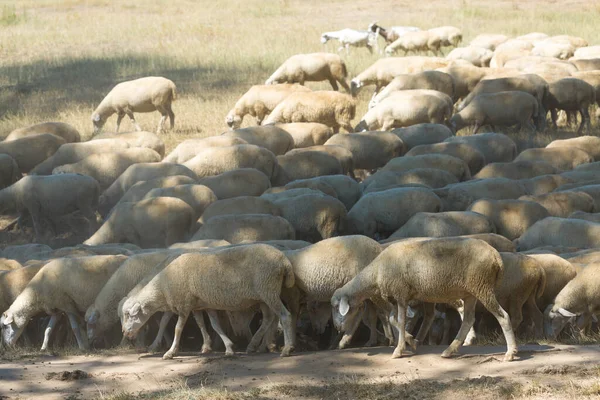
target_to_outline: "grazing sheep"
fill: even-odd
[[[560,186],[572,182],[572,180],[561,175],[544,175],[532,178],[520,180],[524,185],[528,194],[533,195],[539,195],[546,194],[550,192],[554,191]]]
[[[348,213],[348,234],[362,234],[373,238],[377,233],[386,236],[394,232],[407,222],[413,215],[419,212],[439,212],[441,208],[441,201],[431,190],[423,188],[397,188],[366,194],[356,203]]]
[[[469,46],[467,47],[462,47],[453,49],[446,57],[449,60],[465,60],[477,67],[489,67],[491,58],[495,54],[490,50],[485,48],[479,47]]]
[[[309,54],[299,54],[289,57],[267,80],[264,85],[269,85],[281,83],[298,83],[301,85],[308,81],[329,81],[334,91],[338,90],[338,81],[346,91],[350,93],[350,89],[346,81],[347,75],[347,71],[345,63],[339,55],[328,53],[311,53]],[[303,121],[289,121],[292,122],[305,122]],[[307,121],[310,122],[319,122],[317,121]]]
[[[219,200],[227,199],[242,196],[259,196],[264,192],[271,187],[269,177],[259,170],[252,168],[241,168],[234,170],[225,172],[218,175],[206,177],[198,180],[198,184],[209,187],[215,194]]]
[[[563,171],[544,161],[533,161],[521,160],[523,161],[500,162],[488,164],[473,177],[474,179],[497,178],[506,178],[515,180],[526,179],[549,174],[557,174]]]
[[[395,53],[399,50],[403,50],[405,57],[410,51],[415,53],[422,52],[427,53],[428,51],[432,52],[435,57],[438,53],[442,54],[440,50],[442,43],[442,38],[438,35],[430,31],[416,31],[414,32],[407,32],[385,48],[385,54],[389,56]]]
[[[0,271],[6,271],[11,270],[18,269],[23,267],[18,261],[4,258],[0,258]]]
[[[80,133],[72,126],[66,123],[58,122],[47,122],[16,129],[9,133],[4,140],[6,142],[34,135],[43,134],[52,134],[65,140],[66,143],[80,142],[81,138]]]
[[[38,265],[34,266],[27,266],[15,269],[0,272],[0,309],[2,313],[8,309],[27,285],[42,267],[42,265]]]
[[[194,157],[207,147],[226,147],[243,144],[247,144],[247,142],[240,138],[224,136],[211,136],[206,138],[196,139],[187,139],[177,145],[174,150],[165,157],[161,162],[166,162],[178,164],[182,164]]]
[[[527,93],[519,91],[503,91],[505,92],[488,93],[480,94],[474,97],[468,105],[458,113],[453,115],[450,122],[455,132],[466,126],[474,125],[472,133],[475,134],[484,125],[489,124],[495,132],[495,125],[508,126],[519,124],[521,130],[524,126],[535,132],[536,128],[532,120],[537,120],[539,113],[539,106],[536,98]]]
[[[393,239],[417,237],[446,237],[485,233],[495,233],[496,229],[493,222],[485,216],[476,212],[464,211],[453,211],[449,212],[440,212],[436,213],[420,212],[414,215],[399,229],[388,238]]]
[[[503,200],[479,199],[470,205],[467,210],[486,216],[492,222],[496,228],[496,232],[510,240],[513,240],[519,237],[530,227],[538,221],[550,216],[549,212],[542,206],[537,203],[528,201],[507,199]]]
[[[6,154],[0,154],[0,189],[3,189],[11,185],[21,179],[22,175],[16,162],[10,155]]]
[[[94,301],[97,295],[113,273],[128,258],[125,256],[92,256],[88,257],[62,258],[50,262],[39,270],[0,319],[4,341],[9,345],[13,345],[22,333],[31,318],[42,311],[51,315],[51,319],[45,332],[42,350],[46,350],[52,330],[61,312],[66,313],[80,349],[84,350],[89,347],[80,327],[81,316]]]
[[[43,134],[28,136],[18,139],[0,142],[0,154],[6,154],[13,158],[17,164],[21,173],[32,173],[36,166],[43,163],[54,155],[66,142],[60,137],[47,133],[49,134]]]
[[[546,275],[546,286],[543,295],[537,299],[537,303],[540,310],[545,310],[547,306],[553,302],[556,296],[563,288],[566,284],[576,276],[577,272],[576,268],[567,260],[554,254],[528,254],[528,256],[535,259],[544,270]]]
[[[369,25],[368,30],[374,33],[381,35],[388,44],[393,42],[405,33],[410,32],[420,31],[420,28],[411,26],[394,26],[387,30],[379,25],[375,21]]]
[[[446,95],[440,92],[430,90],[421,89],[417,90],[405,90],[393,92],[376,106],[367,111],[354,130],[357,132],[365,130],[389,130],[393,128],[405,127],[421,123],[432,123],[443,124],[449,119],[452,113],[452,100]]]
[[[274,186],[282,186],[294,180],[312,178],[320,176],[344,174],[343,168],[338,158],[324,151],[314,150],[312,148],[297,149],[285,155],[276,157],[279,168],[277,172],[271,180]],[[321,147],[335,147],[333,146],[318,146]],[[345,147],[343,151],[348,151]]]
[[[404,74],[396,76],[389,84],[376,95],[372,99],[369,104],[369,108],[373,108],[392,93],[396,91],[405,90],[415,90],[420,89],[435,90],[445,94],[452,98],[454,97],[454,80],[450,75],[439,71],[424,71],[411,74]]]
[[[468,238],[478,239],[484,241],[493,247],[500,252],[515,252],[515,247],[513,242],[500,235],[493,233],[481,233],[479,234],[464,235],[461,237]]]
[[[464,319],[456,338],[448,348],[443,352],[442,357],[449,357],[456,352],[465,339],[475,320],[475,308],[477,299],[494,315],[502,327],[508,347],[504,360],[508,361],[512,360],[517,351],[516,343],[509,316],[499,304],[495,296],[494,288],[502,277],[504,270],[502,260],[498,252],[485,242],[474,239],[444,239],[411,240],[390,245],[380,255],[349,282],[335,292],[331,300],[334,315],[341,320],[350,312],[354,312],[365,300],[369,299],[385,303],[392,301],[397,305],[397,315],[389,320],[399,331],[398,345],[394,351],[393,358],[401,357],[407,341],[415,351],[417,346],[410,334],[406,335],[405,328],[407,308],[410,300],[420,300],[426,302],[446,302],[462,299],[464,303]]]
[[[569,146],[569,147],[534,148],[525,150],[518,155],[515,159],[515,161],[543,161],[548,163],[558,169],[563,170],[571,170],[579,165],[594,162],[593,157],[585,151],[578,148]]]
[[[106,190],[110,185],[116,181],[123,172],[132,165],[139,163],[151,163],[161,161],[161,156],[154,150],[147,148],[130,148],[121,151],[105,153],[99,153],[93,154],[75,163],[60,165],[52,170],[52,174],[75,173],[89,176],[97,180],[102,190]]]
[[[100,133],[89,140],[92,141],[106,139],[116,139],[125,142],[131,146],[129,147],[134,147],[149,148],[155,151],[163,158],[165,154],[165,143],[160,137],[160,136],[154,133],[145,131],[136,131],[132,132],[128,132],[119,134],[109,133]]]
[[[487,163],[502,162],[510,162],[517,156],[517,147],[515,142],[509,137],[503,134],[490,132],[469,136],[456,136],[448,138],[443,142],[456,143],[462,143],[470,145],[480,151],[484,156]]]
[[[600,221],[600,213],[589,213],[578,211],[579,212],[575,212],[568,216],[568,218],[574,219],[578,219],[599,223]]]
[[[125,335],[131,338],[152,315],[158,311],[177,313],[179,317],[175,329],[174,341],[170,350],[163,355],[163,359],[170,359],[177,353],[182,331],[188,316],[191,312],[206,309],[211,321],[216,321],[217,315],[214,310],[240,311],[259,305],[264,316],[261,326],[248,345],[248,351],[255,351],[263,337],[278,316],[284,330],[284,339],[285,343],[281,356],[288,356],[293,349],[294,343],[291,315],[281,302],[280,297],[282,287],[293,287],[294,277],[291,264],[282,253],[271,246],[259,244],[182,255],[160,272],[140,291],[126,300],[123,305],[123,330]],[[218,333],[225,343],[230,342],[221,329]]]
[[[76,174],[63,174],[48,176],[26,176],[14,184],[0,191],[0,211],[3,213],[17,211],[21,213],[26,210],[31,214],[37,242],[42,237],[41,221],[52,221],[56,218],[78,211],[89,221],[91,231],[96,228],[96,217],[95,212],[98,206],[98,197],[100,193],[100,188],[96,180],[87,176]]]
[[[590,59],[571,59],[570,62],[575,65],[580,72],[572,73],[574,77],[581,79],[582,76],[593,76],[598,74],[598,70],[600,70],[600,58],[594,58]]]
[[[446,139],[452,136],[452,131],[447,126],[440,124],[423,123],[401,128],[396,128],[390,132],[394,134],[400,138],[405,144],[407,151],[418,145],[432,144],[442,142]]]
[[[165,248],[176,242],[185,241],[193,227],[196,220],[194,210],[185,202],[177,198],[167,197],[158,197],[134,202],[123,202],[114,207],[110,215],[101,227],[89,239],[84,242],[85,245],[98,245],[106,243],[133,243],[142,248]]]
[[[574,58],[577,59],[589,59],[596,58],[600,56],[600,45],[593,45],[595,46],[582,47],[577,49],[574,54]]]
[[[142,199],[147,199],[161,197],[171,197],[181,199],[190,206],[195,212],[194,220],[198,220],[203,213],[210,205],[218,200],[217,197],[211,189],[203,185],[197,184],[185,184],[170,187],[156,188],[149,191]]]
[[[547,34],[539,32],[532,32],[527,34],[516,37],[515,39],[520,40],[531,42],[532,42],[545,39],[549,37]]]
[[[549,217],[539,221],[529,228],[517,241],[516,246],[519,251],[528,250],[538,247],[550,245],[557,246],[565,246],[577,248],[591,248],[600,247],[600,224],[583,220],[553,217]]]
[[[531,193],[524,180],[517,181],[504,178],[491,178],[489,179],[480,179],[448,185],[447,187],[439,189],[435,189],[434,192],[442,201],[444,211],[465,211],[469,205],[478,199],[484,198],[501,200],[502,199],[515,199]]]
[[[176,86],[171,80],[161,77],[145,77],[134,80],[128,81],[117,84],[105,97],[92,114],[91,118],[94,126],[94,134],[99,133],[109,117],[116,113],[117,117],[116,128],[115,133],[118,133],[121,121],[126,114],[134,125],[137,132],[142,130],[135,120],[133,112],[148,112],[159,111],[162,116],[158,124],[157,133],[161,133],[168,115],[170,122],[170,128],[173,129],[175,116],[171,108],[172,103],[176,97]]]
[[[335,193],[335,197],[339,199],[345,206],[347,210],[351,209],[354,204],[358,201],[361,196],[361,190],[359,185],[355,180],[348,176],[344,175],[326,175],[312,178],[296,180],[291,182],[285,186],[286,189],[290,189],[304,187],[311,187],[311,183],[324,183],[333,189]]]
[[[453,183],[458,183],[458,179],[452,174],[444,170],[429,168],[417,168],[402,172],[396,172],[392,170],[388,170],[384,171],[380,170],[363,181],[361,185],[365,194],[373,191],[377,191],[396,186],[413,184],[422,185],[431,188],[440,188]]]
[[[580,149],[586,152],[596,160],[600,161],[600,138],[595,136],[581,136],[579,137],[561,140],[555,140],[548,144],[545,148],[571,147],[575,147]]]
[[[531,55],[535,56],[550,57],[557,58],[562,60],[566,60],[574,55],[575,48],[571,44],[565,43],[561,43],[541,42],[536,44],[534,48],[531,51]]]
[[[321,43],[324,44],[333,39],[338,40],[340,44],[338,52],[345,48],[347,55],[349,52],[349,47],[364,47],[368,49],[371,54],[373,45],[377,47],[377,37],[372,31],[361,31],[347,28],[337,31],[326,32],[321,35]]]
[[[195,241],[205,239],[222,239],[234,244],[240,243],[244,241],[257,242],[271,240],[295,240],[295,231],[293,226],[285,219],[281,217],[268,214],[246,214],[232,215],[228,214],[213,217],[206,221],[200,229],[191,237],[189,241]]]
[[[327,145],[335,145],[343,147],[352,152],[353,167],[357,169],[364,169],[371,170],[379,168],[385,165],[390,159],[401,156],[405,153],[406,149],[402,140],[392,133],[386,132],[361,132],[363,133],[339,134],[335,135],[324,144]]]
[[[290,151],[283,157],[278,158],[278,163],[282,166],[291,160],[302,163],[301,162],[302,157],[297,154],[306,152],[310,153],[317,152],[324,153],[334,157],[338,160],[341,166],[343,175],[349,174],[350,176],[354,178],[354,166],[353,153],[348,149],[339,145],[327,144],[329,145],[319,145],[296,149]],[[321,160],[323,167],[330,163],[326,160]],[[300,164],[296,167],[306,169],[308,166]],[[297,178],[294,180],[301,179],[303,178]],[[332,166],[329,168],[336,168]],[[288,159],[287,156],[291,156]],[[310,158],[311,156],[306,156]]]
[[[294,141],[294,148],[302,148],[319,145],[323,145],[334,133],[332,128],[320,123],[310,123],[307,122],[303,123],[280,123],[275,125],[284,130],[290,134]]]
[[[275,123],[312,122],[322,123],[332,128],[336,134],[342,128],[349,132],[353,132],[350,122],[355,116],[356,101],[351,96],[333,91],[319,91],[315,92],[300,92],[294,93],[278,104],[268,117],[263,121],[263,125]]]
[[[268,190],[263,194],[279,193],[294,189],[309,189],[322,192],[322,193],[337,199],[338,197],[336,192],[331,185],[325,182],[321,181],[316,181],[312,180],[313,178],[306,179],[297,181],[293,181],[289,183],[282,187],[275,187]]]
[[[384,171],[393,171],[399,173],[408,171],[412,169],[421,168],[440,169],[451,173],[460,181],[471,180],[471,175],[469,167],[465,161],[460,158],[444,154],[438,154],[430,154],[418,155],[410,157],[399,157],[391,160],[381,169]]]
[[[574,212],[578,211],[586,213],[592,213],[595,209],[594,199],[588,194],[584,192],[568,191],[556,192],[535,196],[523,196],[518,199],[535,202],[546,208],[550,215],[556,217],[567,218],[571,216]]]
[[[570,281],[565,286],[557,295],[553,303],[547,307],[545,311],[546,323],[546,333],[548,337],[555,339],[569,321],[573,320],[576,316],[583,315],[583,320],[580,326],[587,326],[599,311],[600,307],[598,303],[600,288],[599,283],[600,265],[596,264],[592,264],[587,266]]]
[[[427,31],[441,38],[441,47],[456,47],[461,42],[463,38],[462,31],[456,27],[450,26],[444,26],[440,27],[432,28]]]
[[[223,136],[236,137],[243,139],[249,144],[266,148],[276,155],[282,155],[294,148],[294,141],[292,136],[283,129],[273,125],[269,125],[265,126],[259,126],[233,130],[222,134]]]
[[[480,47],[488,49],[494,51],[496,47],[510,39],[506,36],[501,34],[478,34],[475,38],[471,40],[469,46]]]
[[[224,240],[219,240],[208,239],[204,240],[200,240],[182,243],[177,243],[170,246],[169,249],[195,250],[203,249],[207,248],[218,247],[230,246],[232,244]]]
[[[446,73],[452,77],[454,82],[454,99],[464,99],[489,72],[487,69],[468,65],[450,65],[450,66],[436,69],[438,71]]]
[[[545,99],[545,109],[550,111],[554,128],[557,129],[556,120],[557,122],[557,109],[563,110],[569,112],[579,111],[582,120],[578,130],[580,135],[585,125],[589,133],[591,131],[589,110],[589,106],[596,102],[594,87],[583,80],[575,78],[564,78],[549,84],[549,92]]]
[[[428,145],[422,145],[414,147],[408,152],[406,153],[405,157],[409,157],[430,154],[440,154],[449,155],[464,160],[469,167],[471,175],[474,175],[482,169],[487,162],[485,157],[482,152],[481,152],[469,144],[452,142],[445,142]]]
[[[212,218],[223,215],[257,214],[269,214],[275,216],[282,216],[280,207],[276,205],[272,202],[264,198],[252,196],[242,196],[238,197],[215,201],[206,208],[199,221],[202,225]]]
[[[255,118],[257,125],[260,125],[266,116],[282,101],[293,92],[300,91],[308,92],[310,89],[299,84],[286,84],[262,85],[254,85],[235,103],[234,107],[230,110],[225,119],[226,124],[232,129],[237,129],[241,127],[244,116],[248,114]]]

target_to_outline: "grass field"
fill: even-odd
[[[148,75],[161,75],[172,79],[178,86],[178,99],[173,107],[176,115],[176,129],[164,136],[169,150],[183,139],[218,134],[225,130],[224,117],[235,102],[251,85],[261,83],[289,56],[300,52],[336,51],[336,43],[320,44],[319,37],[322,32],[348,27],[363,29],[376,19],[382,25],[415,25],[426,28],[444,25],[453,25],[462,28],[466,43],[478,33],[493,32],[514,35],[537,31],[553,34],[569,34],[582,36],[595,45],[600,7],[600,1],[504,1],[434,0],[419,3],[417,7],[410,1],[350,0],[317,1],[313,0],[221,0],[213,1],[171,0],[123,1],[93,0],[21,0],[17,2],[0,1],[0,138],[18,127],[50,120],[60,120],[74,125],[87,138],[92,132],[91,113],[107,92],[118,82]],[[371,55],[363,48],[344,56],[352,77],[375,61],[380,55]],[[138,119],[144,129],[154,130],[159,118],[158,113],[139,114]],[[361,93],[356,122],[366,109],[368,94],[366,90]],[[130,121],[124,120],[122,130],[131,130]],[[328,85],[310,83],[310,87],[326,89]],[[105,128],[114,129],[114,115]]]

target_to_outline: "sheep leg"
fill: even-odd
[[[291,325],[292,320],[290,312],[286,308],[279,297],[280,296],[276,296],[271,299],[265,299],[265,302],[270,309],[278,316],[280,321],[283,328],[284,338],[284,346],[282,350],[281,356],[289,356],[291,352],[294,348],[294,343],[295,339],[293,336],[293,329]]]
[[[164,114],[161,113],[161,117],[157,128],[157,134],[161,134],[162,130],[163,132],[165,122],[166,122],[167,117],[166,113]]]
[[[183,315],[179,314],[177,322],[175,327],[174,338],[173,343],[171,347],[163,356],[163,360],[171,359],[177,354],[179,347],[182,332],[188,317],[189,313]]]
[[[60,318],[61,314],[52,314],[49,322],[45,330],[43,343],[41,348],[41,352],[47,350],[49,342],[50,336],[52,332],[55,325]]]
[[[30,209],[29,211],[32,219],[33,227],[34,225],[35,238],[36,242],[40,243],[42,239],[41,230],[42,232],[41,225],[41,216],[39,210],[35,209]]]
[[[330,80],[329,78],[329,83],[330,83],[333,89],[333,90],[338,91],[339,89],[339,88],[335,79],[331,78]]]
[[[351,90],[349,86],[346,81],[342,78],[342,79],[337,80],[347,93],[351,93]]]
[[[83,339],[80,328],[79,323],[77,320],[77,316],[75,314],[71,313],[67,313],[71,328],[75,336],[80,350],[87,350],[87,345]]]
[[[249,353],[259,351],[266,351],[266,347],[261,349],[261,343],[264,343],[262,339],[263,339],[269,329],[270,329],[271,325],[275,323],[276,315],[264,304],[260,305],[262,316],[262,321],[260,326],[258,330],[256,331],[247,347],[246,351]]]
[[[152,353],[157,352],[160,347],[168,323],[174,314],[171,312],[167,311],[162,314],[161,319],[159,323],[159,328],[155,339],[151,345],[149,346],[148,351]]]
[[[365,343],[364,347],[369,347],[376,346],[378,341],[377,329],[377,321],[378,317],[377,315],[377,311],[374,305],[369,301],[367,301],[365,313],[363,316],[363,322],[369,327],[370,333],[369,340]]]
[[[211,344],[212,341],[206,327],[202,311],[194,311],[193,316],[201,332],[203,339],[203,344],[201,350],[202,354],[208,353],[212,351]]]
[[[474,126],[473,129],[472,133],[474,136],[481,127],[482,125],[483,124],[478,121],[476,121]]]
[[[586,126],[588,132],[590,132],[590,118],[589,113],[586,108],[581,108],[579,111],[581,115],[582,120],[578,130],[578,135],[579,133],[580,135],[583,130],[584,126]]]
[[[142,130],[140,126],[139,126],[135,120],[134,115],[132,111],[128,111],[127,114],[130,119],[132,123],[135,127],[136,131],[140,131]]]
[[[558,129],[557,122],[557,112],[555,108],[554,108],[550,110],[551,116],[552,121],[554,130],[556,130]]]
[[[225,333],[221,326],[218,316],[217,312],[214,310],[206,310],[207,315],[208,314],[210,322],[212,327],[222,340],[226,348],[225,355],[234,355],[233,347],[233,343]]]
[[[498,321],[501,327],[505,337],[507,345],[507,351],[505,354],[504,361],[512,361],[518,350],[514,333],[512,329],[510,318],[508,314],[499,304],[496,299],[493,291],[480,299],[481,302],[484,306]],[[465,320],[466,318],[466,303],[465,305]]]
[[[423,344],[425,337],[431,328],[433,321],[435,317],[435,303],[429,303],[423,302],[423,320],[420,328],[417,334],[416,341]]]
[[[341,349],[345,348],[351,341],[354,334],[361,320],[364,313],[364,309],[354,314],[351,318],[347,318],[344,324],[345,328],[344,333],[340,341],[339,340],[338,348]]]
[[[398,304],[398,313],[396,319],[395,317],[396,326],[399,332],[398,344],[393,353],[392,358],[402,358],[402,353],[406,347],[406,331],[405,327],[406,321],[406,308],[399,303]]]
[[[168,104],[165,108],[167,112],[169,118],[170,124],[170,129],[172,130],[174,128],[175,116],[170,104]]]
[[[543,338],[543,313],[539,309],[536,303],[535,295],[531,295],[527,300],[525,304],[525,309],[529,317],[533,322],[535,326],[535,338]]]
[[[468,333],[473,326],[475,321],[475,309],[477,301],[476,297],[467,297],[469,298],[463,299],[464,303],[464,315],[462,323],[458,333],[454,340],[446,350],[442,353],[442,357],[447,358],[458,351],[459,348],[465,340]]]
[[[120,126],[121,122],[125,115],[124,113],[118,113],[117,118],[116,124],[115,133],[118,133]]]

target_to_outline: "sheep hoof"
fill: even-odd
[[[158,347],[160,346],[152,346],[148,347],[147,351],[150,353],[154,353],[158,352]]]
[[[510,353],[506,353],[503,359],[504,362],[509,362],[514,360],[515,356],[515,354],[511,352]]]
[[[280,355],[280,357],[286,357],[290,356],[291,351],[292,353],[293,347],[289,346],[284,346]]]
[[[364,347],[373,347],[377,345],[377,341],[374,341],[370,340],[366,343],[365,343]]]
[[[226,350],[225,355],[228,356],[234,356],[235,354],[233,350]]]
[[[402,358],[402,349],[396,348],[393,353],[392,355],[392,359]]]
[[[276,344],[272,343],[268,345],[267,348],[270,353],[273,353],[278,352],[278,349]]]
[[[206,354],[212,352],[212,350],[211,346],[205,346],[203,345],[201,349],[201,354]]]
[[[173,359],[174,355],[174,353],[170,351],[167,352],[163,355],[162,359],[165,360]]]
[[[253,353],[257,351],[256,347],[254,346],[250,346],[250,345],[246,348],[246,352],[249,353]]]
[[[450,358],[454,353],[454,351],[448,349],[444,351],[441,356],[443,358]]]

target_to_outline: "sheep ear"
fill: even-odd
[[[571,318],[576,316],[576,314],[572,313],[567,310],[563,308],[558,308],[557,310],[559,314],[560,314],[565,317]]]
[[[341,315],[342,316],[346,316],[349,311],[350,308],[347,296],[345,296],[341,298],[339,307],[339,311]]]
[[[141,310],[141,306],[140,303],[135,303],[131,308],[129,312],[130,314],[130,315],[134,316],[138,314]]]
[[[99,317],[98,313],[99,314],[97,310],[95,310],[95,311],[91,313],[87,321],[88,324],[93,324],[97,323],[98,317]]]
[[[414,310],[409,306],[407,308],[407,314],[408,318],[412,318],[411,319],[415,317],[415,315],[416,315]]]
[[[96,115],[95,113],[92,117],[92,120],[95,122],[99,122],[100,120],[100,115],[96,113]]]
[[[9,325],[13,323],[13,318],[12,314],[6,313],[3,316],[3,324],[5,325]]]

